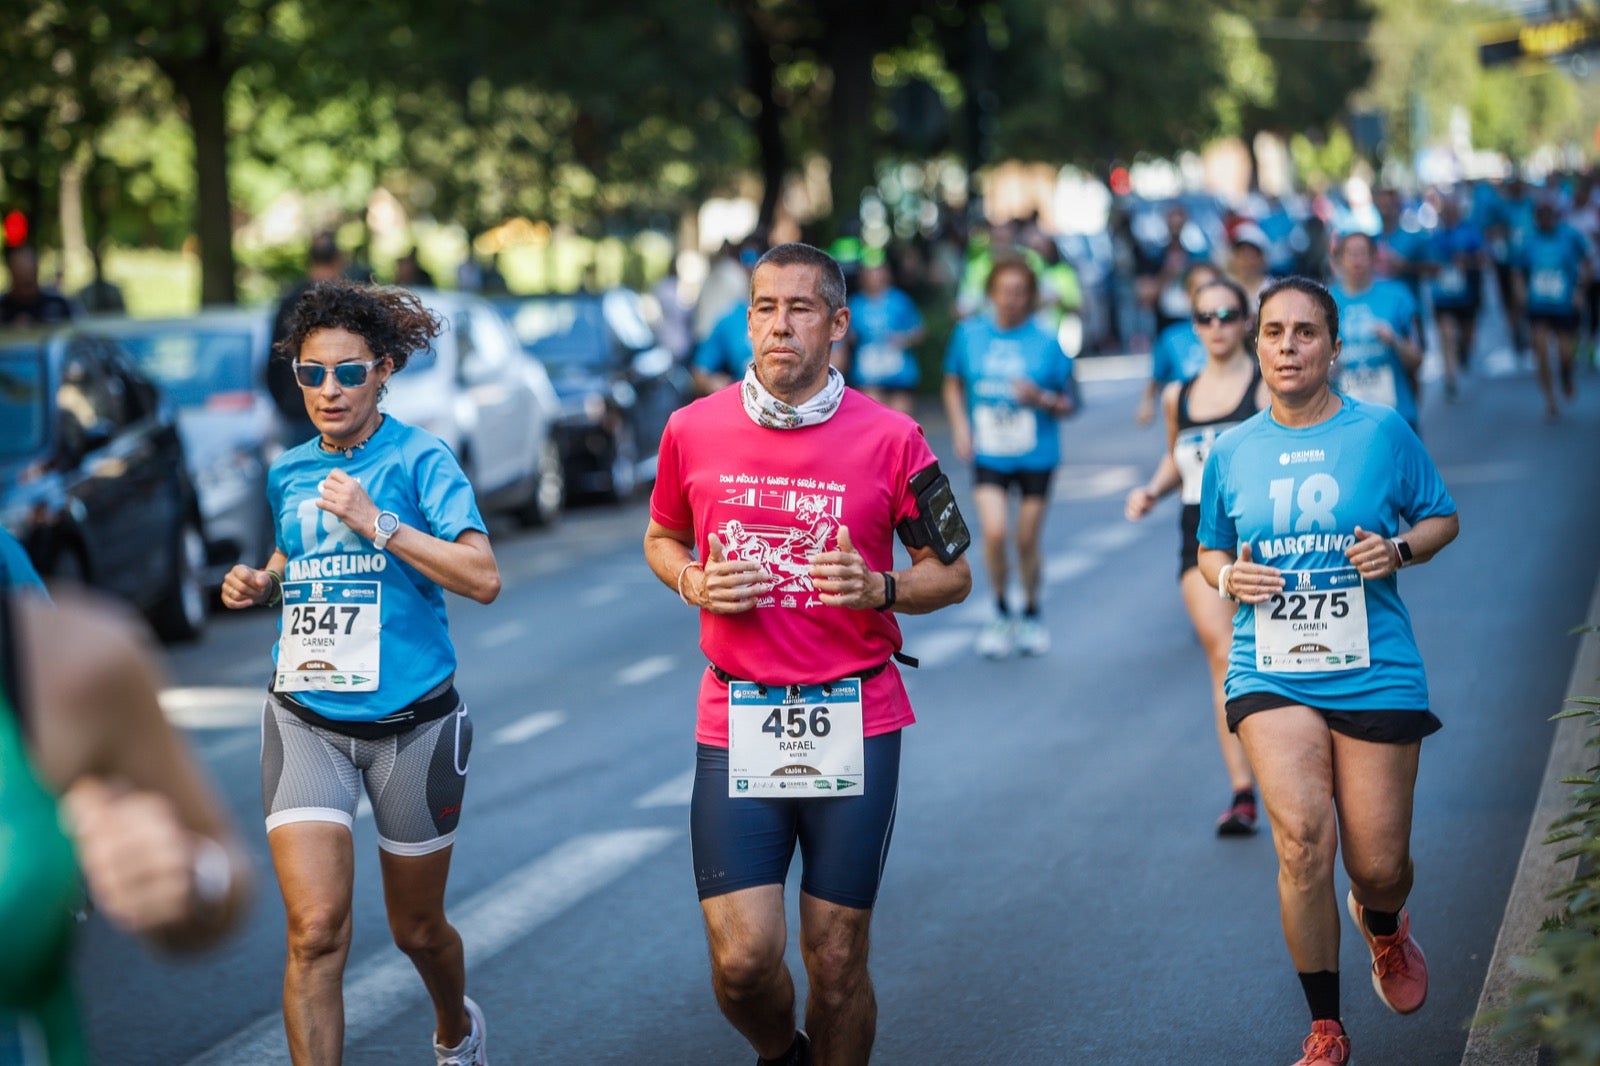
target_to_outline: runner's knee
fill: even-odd
[[[347,951],[351,940],[350,910],[344,907],[311,905],[291,908],[288,914],[288,942],[290,955],[300,962],[310,962]]]
[[[454,931],[442,913],[431,915],[408,915],[390,918],[390,929],[396,948],[409,955],[430,953],[448,945],[454,938]]]
[[[737,1000],[753,996],[763,989],[783,964],[783,953],[781,947],[775,952],[764,943],[751,942],[722,945],[712,951],[712,965],[714,980],[720,994],[730,999]]]

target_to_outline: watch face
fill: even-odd
[[[376,525],[379,532],[386,534],[391,534],[397,530],[399,523],[398,516],[390,512],[381,512],[378,517]]]

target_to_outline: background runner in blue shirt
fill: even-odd
[[[287,911],[289,948],[283,1002],[289,1047],[296,1062],[339,1062],[342,1055],[342,975],[350,944],[353,865],[351,829],[363,781],[373,807],[389,922],[398,947],[410,957],[434,1002],[434,1050],[440,1066],[485,1066],[485,1026],[476,1004],[466,996],[462,942],[444,914],[443,902],[471,747],[471,722],[453,684],[456,657],[449,638],[442,590],[489,604],[501,590],[498,568],[469,484],[451,453],[438,439],[386,416],[378,407],[386,381],[439,333],[442,324],[410,292],[324,281],[301,296],[277,357],[290,359],[317,437],[281,455],[269,472],[269,496],[276,522],[276,548],[264,569],[238,565],[225,578],[221,599],[227,607],[282,606],[274,683],[264,712],[262,777],[269,845]]]
[[[1351,886],[1346,905],[1373,958],[1373,987],[1388,1007],[1403,1014],[1420,1009],[1427,995],[1427,965],[1403,909],[1414,879],[1409,843],[1420,741],[1440,724],[1429,709],[1425,677],[1395,575],[1404,564],[1425,562],[1456,537],[1459,527],[1454,504],[1419,439],[1394,412],[1332,391],[1327,378],[1340,349],[1338,304],[1321,284],[1299,277],[1278,282],[1263,293],[1257,354],[1271,397],[1270,407],[1221,438],[1212,449],[1202,480],[1200,567],[1223,596],[1240,601],[1227,683],[1229,722],[1243,742],[1272,822],[1283,930],[1313,1018],[1300,1066],[1345,1063],[1351,1049],[1340,1019],[1338,970],[1340,922],[1334,884],[1334,860],[1341,852]]]
[[[1574,366],[1583,295],[1587,282],[1589,243],[1576,229],[1561,221],[1553,201],[1541,201],[1535,211],[1535,223],[1513,255],[1518,287],[1527,315],[1535,366],[1546,406],[1546,419],[1554,421],[1560,414],[1551,372],[1549,348],[1555,346],[1562,394],[1570,402],[1575,396]]]
[[[1428,264],[1429,292],[1433,304],[1444,368],[1446,398],[1452,400],[1457,396],[1459,372],[1470,363],[1481,297],[1483,267],[1486,256],[1484,235],[1478,225],[1463,217],[1459,202],[1454,194],[1446,194],[1440,202],[1439,226],[1433,231],[1423,254]]]
[[[705,396],[743,377],[753,355],[747,324],[748,298],[741,298],[734,306],[718,319],[705,339],[696,348],[690,368],[698,391]]]
[[[1042,654],[1049,649],[1048,634],[1039,618],[1040,563],[1039,542],[1052,475],[1060,457],[1059,419],[1075,411],[1073,365],[1054,337],[1031,318],[1038,296],[1038,281],[1032,270],[1021,259],[1002,259],[992,269],[986,290],[993,310],[959,322],[947,348],[943,397],[957,454],[975,463],[974,493],[982,535],[985,561],[996,602],[996,617],[978,638],[977,650],[986,657],[1003,658],[1016,649],[1024,654]],[[1008,497],[1013,486],[1020,494],[1016,536],[1018,561],[1025,597],[1023,618],[1013,623],[1008,602]]]
[[[1341,281],[1331,289],[1340,313],[1343,347],[1336,369],[1338,390],[1356,398],[1394,408],[1413,429],[1419,422],[1415,379],[1423,358],[1417,323],[1417,304],[1403,283],[1374,277],[1374,245],[1371,236],[1352,232],[1341,239],[1335,259]]]
[[[1158,335],[1152,349],[1151,377],[1141,397],[1135,418],[1139,425],[1148,425],[1153,420],[1158,396],[1168,384],[1191,380],[1206,362],[1206,349],[1192,321],[1187,318],[1166,326]],[[1195,295],[1199,288],[1220,276],[1220,272],[1208,262],[1196,261],[1186,269],[1182,280],[1192,308]]]
[[[888,264],[879,259],[864,266],[860,278],[860,291],[849,298],[851,333],[850,377],[857,388],[874,399],[906,414],[912,413],[914,391],[920,381],[920,371],[913,348],[926,336],[922,316],[906,293],[892,286]]]

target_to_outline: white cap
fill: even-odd
[[[1270,246],[1270,242],[1263,230],[1256,223],[1247,221],[1239,225],[1234,229],[1230,241],[1230,246],[1237,246],[1241,244],[1249,244],[1265,252]]]

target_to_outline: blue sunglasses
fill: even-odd
[[[297,383],[304,388],[319,388],[323,386],[328,370],[332,370],[336,381],[341,387],[358,388],[367,384],[370,370],[384,360],[375,359],[367,362],[345,362],[330,367],[323,364],[294,362],[293,367]]]

